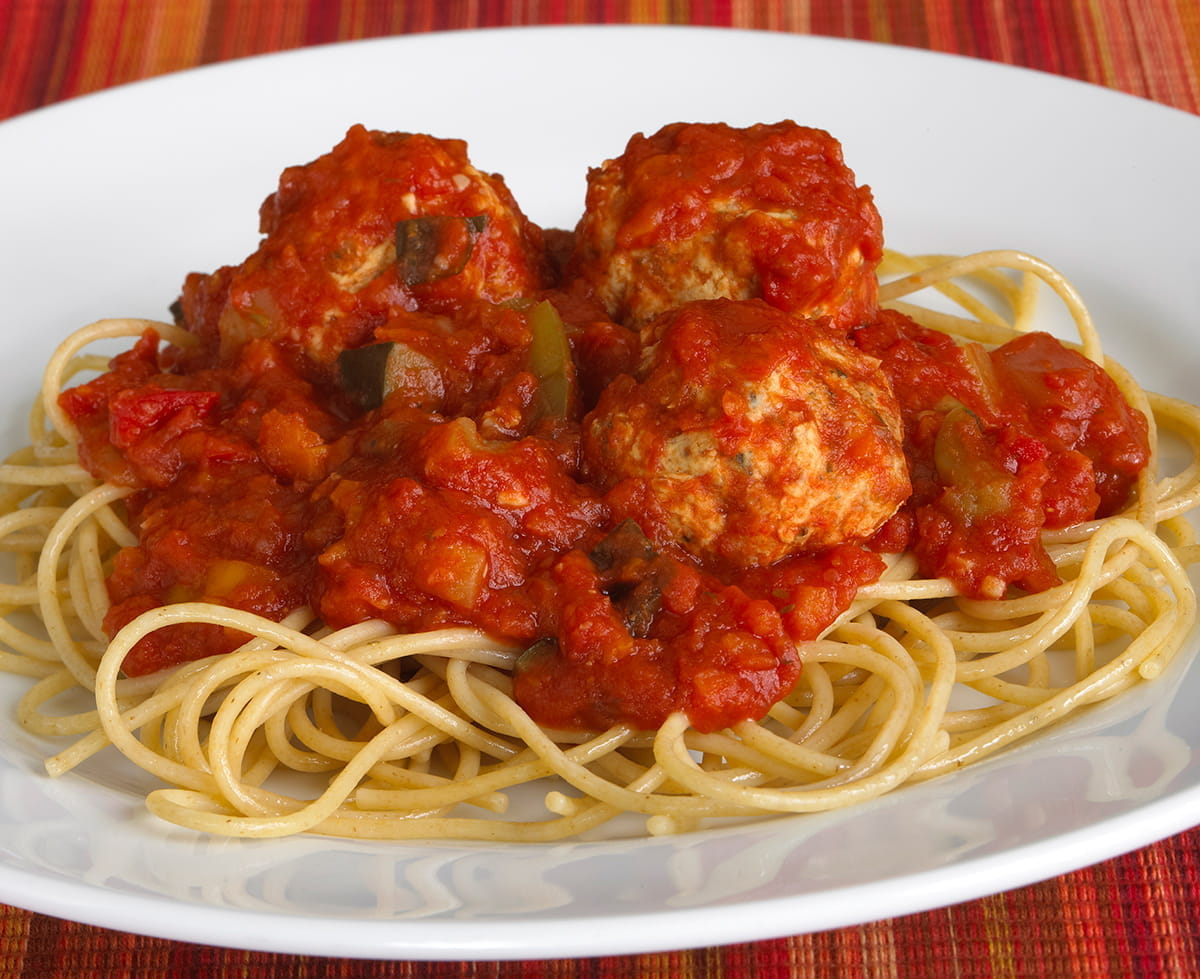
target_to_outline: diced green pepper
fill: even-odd
[[[574,378],[574,367],[563,323],[551,301],[545,300],[534,305],[529,312],[529,323],[532,335],[529,353],[529,368],[538,380],[538,407],[543,415],[558,418],[567,418],[573,400]]]

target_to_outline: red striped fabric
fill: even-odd
[[[0,0],[0,118],[65,98],[133,80],[221,60],[339,40],[444,30],[535,24],[627,23],[711,25],[852,37],[958,53],[1047,70],[1151,98],[1195,113],[1200,110],[1200,6],[1190,0],[982,0],[968,4],[953,0],[539,0],[420,0],[416,2],[265,0],[239,3],[205,0]]]
[[[122,83],[237,57],[355,38],[509,25],[614,23],[713,25],[849,37],[963,54],[1041,69],[1140,95],[1190,112],[1200,112],[1200,5],[1194,0],[592,0],[245,0],[0,0],[0,118]],[[241,976],[256,979],[277,977],[444,976],[617,979],[622,977],[859,976],[1196,976],[1200,969],[1200,839],[1199,829],[1105,863],[1026,888],[941,910],[849,928],[730,947],[575,961],[492,963],[390,963],[244,952],[151,939],[67,922],[0,906],[0,977]]]

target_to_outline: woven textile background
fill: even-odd
[[[311,0],[0,0],[0,117],[131,80],[226,59],[346,39],[478,27],[573,23],[697,24],[841,36],[965,54],[1054,72],[1127,91],[1194,112],[1200,111],[1200,5],[1192,0],[761,0],[349,0],[340,3]]]
[[[423,0],[320,2],[282,0],[0,0],[0,118],[122,83],[237,57],[356,38],[510,25],[603,23],[696,24],[850,37],[969,55],[1041,69],[1140,95],[1194,113],[1200,112],[1200,3],[1195,0],[580,0]],[[1106,863],[1026,888],[933,912],[816,934],[736,946],[674,953],[574,961],[457,964],[370,962],[235,951],[150,939],[66,922],[0,906],[0,976],[342,977],[359,976],[597,977],[662,976],[1011,976],[1200,975],[1200,829]]]

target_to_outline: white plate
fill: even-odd
[[[566,28],[443,34],[317,48],[170,76],[29,114],[0,125],[1,419],[5,446],[20,442],[22,412],[52,345],[75,326],[108,315],[162,316],[187,271],[238,261],[255,246],[257,207],[285,165],[310,159],[332,146],[351,123],[468,138],[476,165],[504,173],[529,214],[546,225],[571,226],[580,210],[585,168],[620,152],[629,134],[676,120],[772,121],[784,117],[827,128],[843,141],[849,163],[876,192],[890,243],[912,250],[1022,247],[1056,263],[1077,282],[1099,317],[1109,350],[1160,391],[1194,396],[1200,283],[1195,176],[1200,170],[1200,119],[1129,97],[1032,72],[906,49],[783,35],[675,28]],[[138,776],[110,757],[54,782],[39,770],[44,746],[16,727],[8,707],[25,684],[7,677],[0,686],[0,900],[70,919],[183,940],[284,952],[384,958],[480,959],[614,954],[725,943],[825,929],[940,906],[1045,878],[1127,851],[1200,822],[1200,677],[1179,662],[1162,681],[983,765],[841,814],[795,817],[670,839],[530,846],[387,844],[313,838],[254,842],[206,839],[156,822],[141,810]]]

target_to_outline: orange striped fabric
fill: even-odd
[[[237,57],[355,38],[509,25],[608,23],[713,25],[849,37],[963,54],[1041,69],[1140,95],[1190,112],[1200,112],[1200,4],[1193,0],[635,0],[62,0],[0,0],[0,118],[122,83]],[[844,929],[737,946],[577,961],[442,964],[390,963],[265,954],[191,945],[108,931],[0,906],[0,977],[240,976],[255,979],[279,977],[444,976],[617,979],[621,977],[932,976],[1200,976],[1200,829],[1108,862],[1026,888],[945,909]]]

